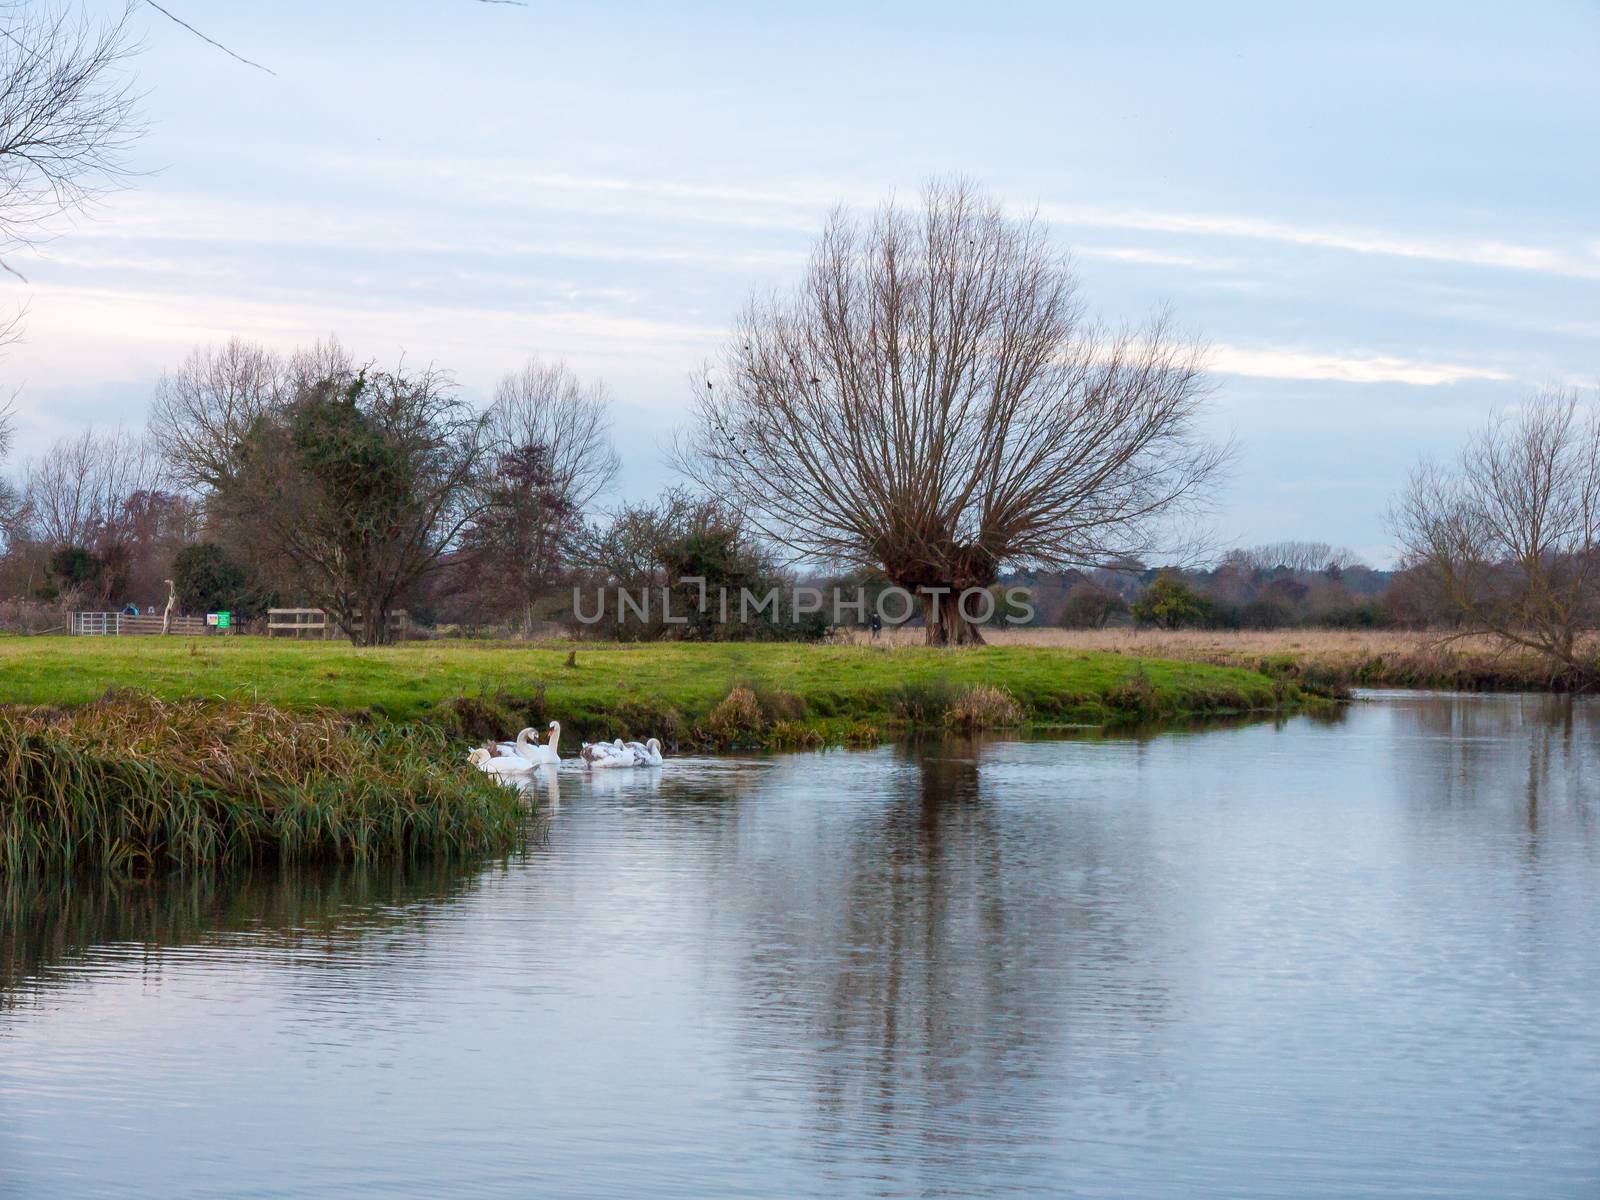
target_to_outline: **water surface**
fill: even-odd
[[[752,760],[674,760],[662,771],[596,778],[564,772],[535,842],[514,860],[472,870],[320,871],[6,893],[0,915],[0,1194],[22,1196],[670,1196],[1574,1197],[1600,1195],[1600,705],[1567,698],[1387,695],[1343,717],[1133,739],[940,744]]]

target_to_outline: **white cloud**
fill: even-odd
[[[1600,252],[1593,241],[1562,247],[1545,247],[1495,240],[1450,239],[1376,230],[1292,224],[1258,217],[1107,209],[1098,207],[1042,205],[1040,214],[1056,224],[1275,242],[1367,255],[1376,255],[1474,266],[1600,279]]]
[[[388,169],[414,186],[419,179],[478,199],[543,207],[552,205],[580,212],[682,220],[801,233],[814,232],[821,212],[839,202],[864,210],[884,199],[852,185],[793,180],[778,188],[549,173],[472,160],[432,159],[424,172],[413,159],[387,162],[329,156],[323,164],[365,174]],[[1053,224],[1144,232],[1265,241],[1345,252],[1586,278],[1600,278],[1600,238],[1586,237],[1567,245],[1542,245],[1498,239],[1444,238],[1416,232],[1297,223],[1253,215],[1159,211],[1088,205],[1041,203],[1037,212]],[[1157,264],[1204,267],[1209,261],[1193,255],[1167,255],[1143,247],[1095,251],[1106,256]],[[1012,211],[1022,212],[1035,206],[1017,203]]]
[[[1071,250],[1075,257],[1157,266],[1206,271],[1236,271],[1242,268],[1241,259],[1197,255],[1133,246],[1110,246],[1078,245]]]
[[[1298,349],[1250,349],[1224,344],[1212,346],[1209,362],[1212,369],[1218,373],[1277,379],[1361,383],[1398,383],[1422,386],[1437,386],[1472,380],[1506,380],[1512,378],[1507,372],[1487,367],[1414,360],[1388,355],[1322,353]]]

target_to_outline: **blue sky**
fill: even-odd
[[[20,456],[87,422],[142,425],[154,379],[194,346],[236,334],[287,347],[333,333],[363,357],[437,362],[476,399],[533,353],[608,382],[616,399],[625,495],[648,495],[668,478],[660,447],[682,414],[688,373],[713,350],[746,295],[792,281],[829,206],[912,194],[932,175],[964,173],[1020,212],[1037,207],[1075,256],[1090,307],[1111,321],[1138,319],[1160,302],[1213,347],[1216,429],[1237,435],[1242,452],[1216,523],[1224,544],[1300,538],[1348,544],[1380,563],[1391,556],[1382,512],[1418,455],[1448,453],[1488,412],[1541,383],[1600,380],[1600,3],[1341,5],[1047,4],[483,4],[472,0],[252,5],[166,0],[169,9],[277,73],[246,68],[152,14],[139,70],[151,131],[137,152],[145,176],[46,247],[13,260],[29,281],[4,284],[29,303],[27,341],[3,365],[17,398]]]

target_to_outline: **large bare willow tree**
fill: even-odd
[[[1600,395],[1586,403],[1580,391],[1551,388],[1534,395],[1514,411],[1497,414],[1471,438],[1452,467],[1425,462],[1417,467],[1391,510],[1391,524],[1400,543],[1403,565],[1420,570],[1459,633],[1487,635],[1541,655],[1549,664],[1553,681],[1586,688],[1600,679],[1600,662],[1582,637],[1600,625]]]
[[[1069,260],[1037,219],[1013,220],[964,182],[932,184],[915,210],[890,203],[865,220],[837,211],[823,230],[798,289],[752,300],[738,321],[720,367],[696,387],[694,422],[678,457],[700,485],[738,505],[767,534],[803,557],[876,568],[897,586],[922,591],[930,643],[957,644],[984,640],[958,602],[963,590],[992,586],[1006,564],[1056,568],[1144,557],[1166,548],[1175,527],[1201,507],[1229,452],[1202,436],[1197,423],[1206,394],[1201,349],[1176,337],[1164,314],[1135,329],[1111,330],[1086,318]]]

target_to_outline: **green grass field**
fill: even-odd
[[[1301,700],[1296,689],[1249,670],[1064,649],[1009,646],[954,651],[909,647],[654,643],[646,644],[423,642],[363,650],[345,644],[220,637],[197,639],[36,637],[0,640],[0,703],[70,706],[93,700],[112,689],[137,688],[163,699],[217,697],[297,708],[325,707],[403,721],[430,720],[473,732],[474,721],[561,719],[567,738],[648,734],[664,723],[686,733],[706,721],[734,685],[748,685],[764,697],[776,695],[788,729],[805,728],[829,741],[904,726],[918,694],[985,684],[1008,691],[1034,725],[1101,724],[1283,708]]]

